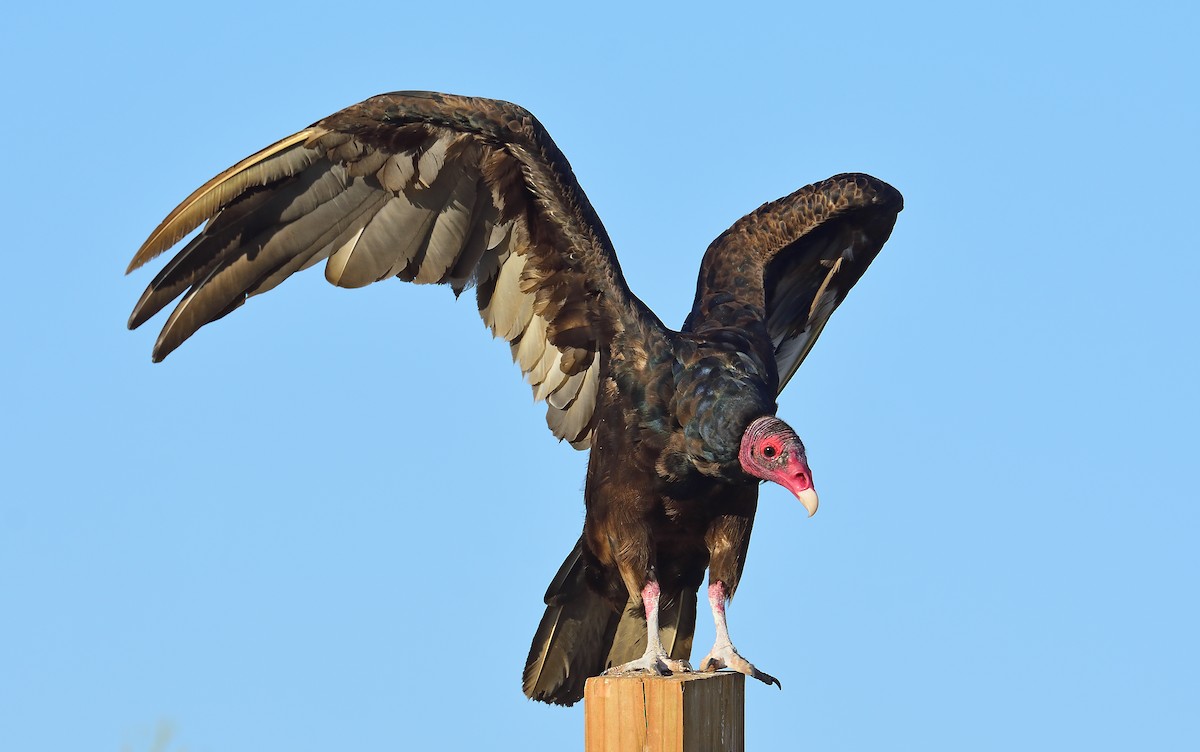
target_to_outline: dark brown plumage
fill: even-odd
[[[448,284],[457,294],[474,285],[481,316],[496,336],[503,337],[538,398],[547,401],[547,422],[555,435],[591,452],[585,491],[584,533],[547,590],[546,609],[526,663],[524,689],[534,699],[569,704],[581,698],[585,679],[604,670],[686,670],[695,620],[697,591],[707,567],[718,641],[700,669],[728,667],[775,683],[736,652],[728,638],[724,610],[739,581],[751,532],[759,479],[781,483],[814,512],[817,500],[801,441],[775,414],[777,394],[802,362],[829,317],[887,240],[903,201],[894,188],[863,174],[838,175],[758,208],[718,237],[703,256],[693,309],[679,332],[666,327],[627,288],[609,238],[560,151],[533,115],[510,103],[433,93],[401,92],[376,97],[336,113],[236,164],[198,189],[165,219],[133,257],[131,271],[171,247],[201,223],[208,223],[156,276],[134,308],[128,324],[133,329],[179,298],[153,349],[159,361],[198,330],[304,268],[325,260],[327,280],[354,288],[393,276],[418,283]]]

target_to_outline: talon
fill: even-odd
[[[629,673],[651,673],[661,676],[667,676],[676,673],[689,673],[694,670],[686,660],[671,659],[665,652],[661,653],[649,650],[641,658],[618,666],[611,667],[603,672],[604,676],[619,675]]]
[[[769,685],[773,684],[781,690],[782,688],[781,682],[773,676],[755,669],[752,677]]]
[[[680,660],[668,658],[661,658],[660,661],[668,671],[668,673],[692,673],[693,669],[689,662],[685,660]]]
[[[719,647],[715,646],[708,656],[701,663],[702,671],[711,672],[724,668],[728,668],[761,681],[769,685],[773,684],[782,689],[782,685],[778,679],[771,675],[761,671],[740,655],[732,645],[727,645]]]

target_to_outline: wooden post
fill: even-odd
[[[592,677],[585,684],[585,752],[744,752],[744,677],[741,673],[719,672],[680,674],[665,677],[634,675]]]

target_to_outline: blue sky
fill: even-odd
[[[133,251],[175,203],[221,168],[329,113],[381,91],[429,89],[510,99],[534,111],[562,147],[612,236],[631,287],[668,323],[683,320],[702,249],[723,229],[757,205],[840,171],[867,171],[897,186],[907,200],[891,242],[834,317],[779,405],[806,441],[823,505],[811,520],[783,489],[764,488],[744,583],[729,613],[736,645],[785,688],[747,687],[750,749],[1188,749],[1200,744],[1196,461],[1198,277],[1195,194],[1200,126],[1195,9],[1181,4],[1008,4],[987,11],[916,3],[660,9],[646,3],[583,11],[561,4],[324,4],[211,2],[202,7],[27,5],[8,10],[2,41],[7,264],[0,309],[6,352],[0,525],[0,749],[231,752],[268,749],[579,748],[583,713],[526,702],[519,678],[546,585],[581,528],[584,456],[553,440],[501,342],[491,341],[468,302],[394,281],[351,292],[332,288],[310,271],[203,331],[161,365],[149,362],[156,323],[130,334],[123,323],[151,273],[121,276]],[[702,611],[697,645],[708,648],[712,626]]]

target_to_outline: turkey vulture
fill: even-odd
[[[207,223],[153,279],[134,308],[128,326],[136,328],[180,296],[153,348],[158,362],[198,330],[297,272],[325,260],[325,277],[336,286],[357,287],[387,278],[450,285],[456,296],[474,285],[481,317],[494,334],[506,340],[536,399],[547,402],[547,422],[554,435],[591,452],[586,478],[584,532],[550,585],[524,673],[524,692],[535,700],[570,705],[582,696],[585,679],[605,671],[687,671],[699,588],[706,568],[717,639],[699,669],[729,668],[778,685],[739,654],[730,641],[724,612],[742,573],[761,480],[782,484],[813,514],[818,504],[803,444],[791,427],[775,417],[777,395],[802,363],[828,319],[888,239],[903,201],[896,189],[865,174],[840,174],[762,206],[719,235],[703,255],[693,308],[678,332],[667,327],[627,288],[610,239],[561,152],[538,121],[523,108],[501,101],[426,92],[399,92],[378,96],[342,110],[240,161],[193,192],[150,235],[128,266],[132,272]]]

